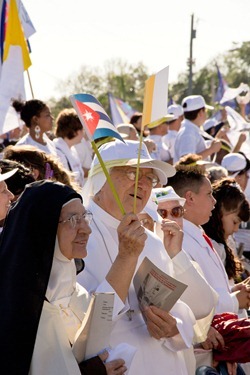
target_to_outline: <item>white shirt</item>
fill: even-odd
[[[137,375],[143,372],[144,375],[162,375],[165,370],[169,375],[182,375],[186,374],[193,375],[186,367],[184,355],[185,350],[192,345],[193,333],[193,327],[195,320],[193,313],[187,305],[179,301],[174,306],[171,310],[171,314],[176,318],[179,334],[171,338],[156,340],[150,336],[139,308],[136,294],[132,282],[129,291],[129,296],[128,300],[130,307],[134,312],[130,321],[126,314],[118,320],[111,334],[111,345],[114,346],[122,341],[138,348],[133,361],[128,375]],[[97,286],[104,279],[116,257],[118,250],[118,241],[117,228],[120,222],[91,201],[87,208],[93,213],[93,220],[91,224],[92,231],[87,245],[88,255],[85,261],[85,268],[83,272],[79,274],[77,278],[78,282],[86,287],[88,291],[93,291]],[[173,275],[173,265],[159,238],[152,233],[147,231],[148,236],[145,247],[138,260],[137,269],[146,255],[157,267],[170,275]]]
[[[46,144],[44,145],[35,141],[30,135],[28,132],[27,134],[22,137],[16,144],[17,146],[22,145],[29,145],[34,146],[42,151],[46,152],[48,154],[57,155],[57,154],[54,143],[49,138],[44,132],[43,137],[43,139]]]
[[[89,169],[91,165],[93,156],[93,151],[90,142],[83,138],[82,138],[81,142],[73,146],[72,148],[76,150],[77,153],[81,163],[82,167]]]
[[[156,151],[154,151],[151,153],[151,157],[157,160],[166,161],[170,160],[171,159],[171,155],[168,148],[164,142],[163,144],[163,137],[160,135],[150,135],[146,137],[145,140],[150,139],[154,141],[156,145]]]
[[[163,137],[162,142],[168,147],[172,160],[174,157],[174,147],[177,135],[178,135],[178,131],[174,130],[168,130],[168,133],[164,136]]]
[[[224,266],[217,252],[212,250],[203,236],[203,229],[184,219],[183,224],[184,235],[183,246],[190,258],[198,263],[207,281],[219,295],[219,297],[215,313],[232,312],[238,314],[239,312],[239,306],[237,298],[234,293],[230,293],[231,289]]]
[[[174,148],[174,158],[173,162],[175,163],[183,156],[189,153],[193,153],[198,154],[206,149],[206,144],[204,139],[200,133],[199,127],[190,121],[185,119],[182,124],[180,129],[177,135]]]
[[[85,185],[84,184],[84,175],[80,160],[76,151],[73,147],[71,149],[66,143],[63,138],[59,137],[53,140],[53,142],[56,148],[58,158],[59,158],[65,168],[73,173],[75,177],[76,182],[81,186]]]

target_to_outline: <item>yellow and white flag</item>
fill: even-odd
[[[7,3],[7,8],[4,14],[6,16],[4,20],[5,32],[3,36],[3,48],[2,63],[0,81],[0,134],[3,134],[3,126],[10,104],[13,99],[25,99],[24,75],[24,71],[30,67],[31,63],[28,46],[18,11],[16,0],[9,0]]]
[[[145,84],[145,90],[143,107],[143,111],[142,126],[145,127],[146,125],[151,128],[157,126],[162,122],[170,120],[173,116],[167,114],[168,100],[168,84],[169,68],[168,66],[155,74],[149,77]]]

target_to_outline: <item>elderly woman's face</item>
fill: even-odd
[[[164,219],[169,219],[167,220],[175,221],[182,229],[183,225],[183,215],[181,216],[172,214],[176,212],[177,215],[178,211],[179,213],[183,212],[183,209],[178,200],[173,200],[171,201],[167,201],[159,202],[158,207],[158,212]],[[164,214],[162,215],[161,215],[161,211]]]
[[[0,184],[0,220],[3,220],[6,216],[8,210],[10,206],[12,199],[13,201],[14,196],[8,189],[6,183],[3,181],[1,181]]]
[[[57,233],[58,240],[60,249],[62,253],[65,257],[69,259],[78,258],[82,258],[86,257],[87,253],[86,249],[88,240],[91,230],[89,225],[86,219],[82,216],[86,211],[80,200],[81,199],[76,199],[64,206],[61,211]],[[81,215],[77,216],[79,220],[75,221],[69,220],[74,215]]]

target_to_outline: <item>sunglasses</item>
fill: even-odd
[[[174,207],[170,210],[164,209],[157,209],[158,214],[164,219],[165,219],[170,215],[175,218],[179,218],[183,217],[185,211],[183,207],[184,206],[176,206],[178,207]]]

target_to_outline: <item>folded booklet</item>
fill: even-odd
[[[79,363],[85,359],[91,358],[104,349],[109,346],[109,342],[112,325],[112,317],[114,301],[114,293],[94,293],[92,297],[87,311],[80,327],[76,334],[74,344],[73,342],[72,350],[78,362]]]
[[[180,282],[174,278],[165,273],[156,266],[146,257],[145,257],[143,261],[135,275],[133,282],[141,310],[143,311],[143,307],[153,305],[158,307],[166,311],[170,311],[173,306],[180,297],[187,287],[187,285]]]

